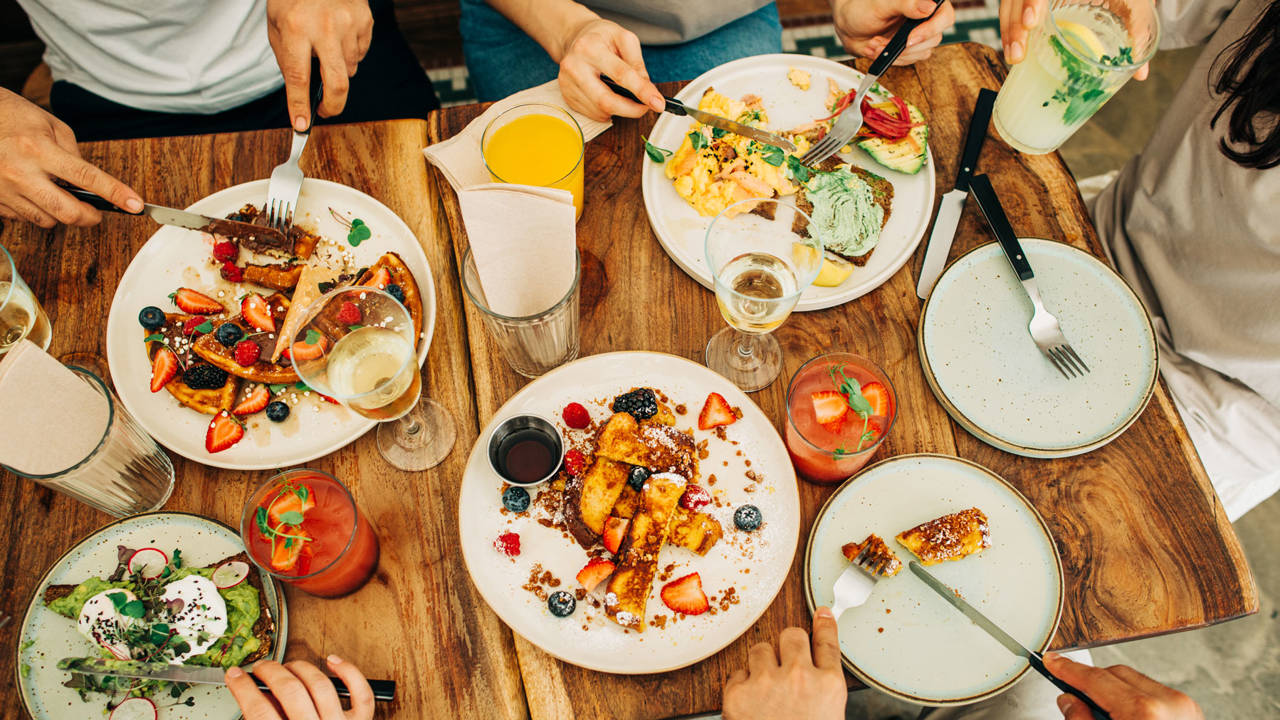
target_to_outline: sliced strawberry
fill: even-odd
[[[244,428],[238,419],[229,414],[225,409],[214,416],[207,430],[205,442],[206,450],[210,453],[216,453],[227,449],[236,444],[245,434]]]
[[[179,365],[177,355],[167,347],[161,347],[156,353],[152,361],[152,376],[150,386],[151,393],[158,392],[177,375]]]
[[[842,423],[849,410],[848,402],[845,395],[835,390],[825,390],[811,394],[811,401],[816,420],[823,428],[833,433],[839,433]]]
[[[565,406],[562,412],[562,418],[568,427],[576,429],[585,429],[590,423],[590,416],[588,411],[582,404],[575,402],[571,402]]]
[[[272,569],[281,572],[287,572],[293,570],[297,564],[308,544],[307,540],[303,539],[311,537],[306,531],[299,527],[290,526],[286,531],[289,535],[302,536],[300,537],[276,538],[273,542],[271,562]]]
[[[699,429],[708,430],[714,427],[729,425],[737,421],[737,416],[722,395],[714,392],[709,394],[699,415],[698,424]]]
[[[264,409],[269,403],[271,399],[271,394],[266,385],[257,385],[247,397],[233,408],[232,413],[233,415],[242,417],[256,413]]]
[[[208,315],[226,312],[224,306],[216,300],[189,288],[179,288],[171,297],[177,307],[189,314]]]
[[[378,269],[375,273],[364,285],[375,287],[379,289],[385,289],[392,281],[392,277],[388,269],[384,267]]]
[[[700,575],[695,572],[677,579],[663,586],[660,595],[665,605],[673,611],[687,615],[700,615],[709,609],[708,599],[702,588]]]
[[[288,350],[291,359],[303,361],[317,359],[321,357],[327,349],[328,343],[328,337],[317,332],[314,343],[309,343],[304,340],[294,342]]]
[[[611,561],[601,558],[593,558],[577,573],[576,578],[581,585],[588,590],[592,590],[612,574],[616,565]]]
[[[625,537],[630,521],[627,519],[610,516],[606,519],[602,539],[604,547],[612,553],[616,555]]]
[[[699,485],[688,484],[679,502],[680,506],[688,510],[696,511],[712,502],[712,498],[710,494],[706,489]]]
[[[271,332],[275,331],[275,325],[269,304],[262,296],[255,293],[250,293],[242,300],[241,311],[245,319],[252,327],[265,332]]]
[[[870,433],[870,438],[867,442],[867,444],[874,443],[884,432],[884,430],[880,423],[874,419],[868,419],[867,428],[867,432]]]
[[[352,302],[343,302],[339,309],[337,316],[337,321],[344,325],[348,325],[359,324],[363,318],[363,314],[359,306]]]
[[[882,416],[888,416],[892,410],[892,401],[889,393],[886,387],[879,382],[872,382],[862,386],[861,392],[864,397],[872,407],[871,415]]]
[[[271,524],[275,525],[281,523],[281,516],[289,512],[297,512],[303,515],[315,506],[314,494],[309,486],[303,485],[299,487],[306,490],[303,492],[290,491],[276,498],[270,505],[268,509],[268,516]],[[301,498],[304,493],[306,498]]]

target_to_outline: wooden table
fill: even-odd
[[[357,661],[369,675],[398,679],[401,698],[383,712],[403,718],[657,718],[718,708],[722,679],[745,662],[747,648],[793,624],[808,625],[797,562],[777,600],[755,627],[721,653],[688,669],[656,676],[624,677],[589,672],[554,660],[506,628],[479,598],[457,552],[456,499],[467,451],[499,405],[526,382],[507,367],[486,335],[477,312],[460,298],[458,265],[465,243],[454,195],[418,154],[422,145],[456,133],[483,108],[467,105],[421,120],[317,128],[303,166],[307,175],[348,184],[385,202],[417,232],[437,280],[439,313],[428,364],[426,392],[449,407],[458,422],[458,446],[443,465],[421,474],[397,472],[379,458],[372,434],[312,464],[347,480],[382,534],[382,562],[373,582],[349,599],[324,601],[290,591],[291,658],[316,659],[332,652]],[[914,348],[920,304],[913,291],[922,251],[884,286],[852,303],[822,312],[794,314],[777,334],[786,352],[785,379],[808,357],[828,348],[855,348],[876,358],[894,379],[903,412],[878,457],[933,451],[972,459],[1000,473],[1031,499],[1051,525],[1064,561],[1068,595],[1055,647],[1092,646],[1203,626],[1257,611],[1258,595],[1243,554],[1163,384],[1140,420],[1115,443],[1082,457],[1049,462],[1019,458],[987,447],[957,427],[927,389]],[[704,341],[723,324],[711,295],[666,258],[647,224],[640,196],[641,140],[655,119],[622,122],[588,145],[586,212],[577,230],[586,268],[582,307],[582,355],[636,348],[701,359]],[[155,229],[145,221],[113,216],[97,228],[48,230],[12,223],[0,237],[54,322],[53,355],[105,370],[104,322],[116,284],[132,256]],[[266,176],[288,147],[287,131],[83,144],[82,152],[159,204],[183,206],[224,187]],[[5,475],[0,485],[2,572],[0,610],[21,614],[43,572],[71,543],[110,520],[106,516],[27,481]],[[977,89],[998,86],[1004,71],[994,53],[979,45],[943,47],[929,63],[891,71],[885,83],[922,107],[930,119],[939,193],[947,190]],[[1018,230],[1102,253],[1072,178],[1058,156],[1023,156],[992,139],[982,157]],[[174,457],[178,483],[167,509],[196,511],[234,523],[249,489],[266,475],[216,470]],[[0,717],[19,714],[12,682],[16,623],[0,631]],[[971,206],[962,220],[952,256],[991,239]],[[777,424],[784,416],[784,379],[752,396]],[[805,528],[831,489],[800,483]]]

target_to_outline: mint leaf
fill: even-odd
[[[708,141],[705,135],[700,130],[694,130],[687,135],[695,152],[704,148],[708,145]]]
[[[314,329],[308,329],[306,334],[305,341],[306,345],[315,345],[320,342],[322,335],[321,333]]]
[[[280,522],[290,525],[298,525],[303,521],[304,517],[302,513],[297,511],[288,511],[280,515]]]
[[[148,343],[153,342],[161,342],[167,344],[164,335],[160,333],[154,333],[144,338],[144,342]]]
[[[286,384],[271,384],[267,386],[272,395],[278,394],[289,386]]]
[[[203,334],[207,334],[213,330],[213,325],[210,320],[206,320],[206,321],[199,325],[194,329],[195,331]]]

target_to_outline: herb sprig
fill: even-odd
[[[842,446],[834,451],[837,457],[848,454],[853,454],[859,452],[865,444],[873,441],[876,434],[869,429],[870,417],[873,412],[873,408],[868,400],[863,396],[861,386],[856,379],[850,378],[844,371],[844,365],[837,365],[829,368],[829,374],[838,391],[845,396],[849,408],[863,419],[863,426],[857,446],[851,451],[846,451]]]

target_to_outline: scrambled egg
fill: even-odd
[[[806,91],[810,89],[811,85],[811,77],[809,72],[796,68],[789,68],[786,76],[789,82],[800,90]]]

